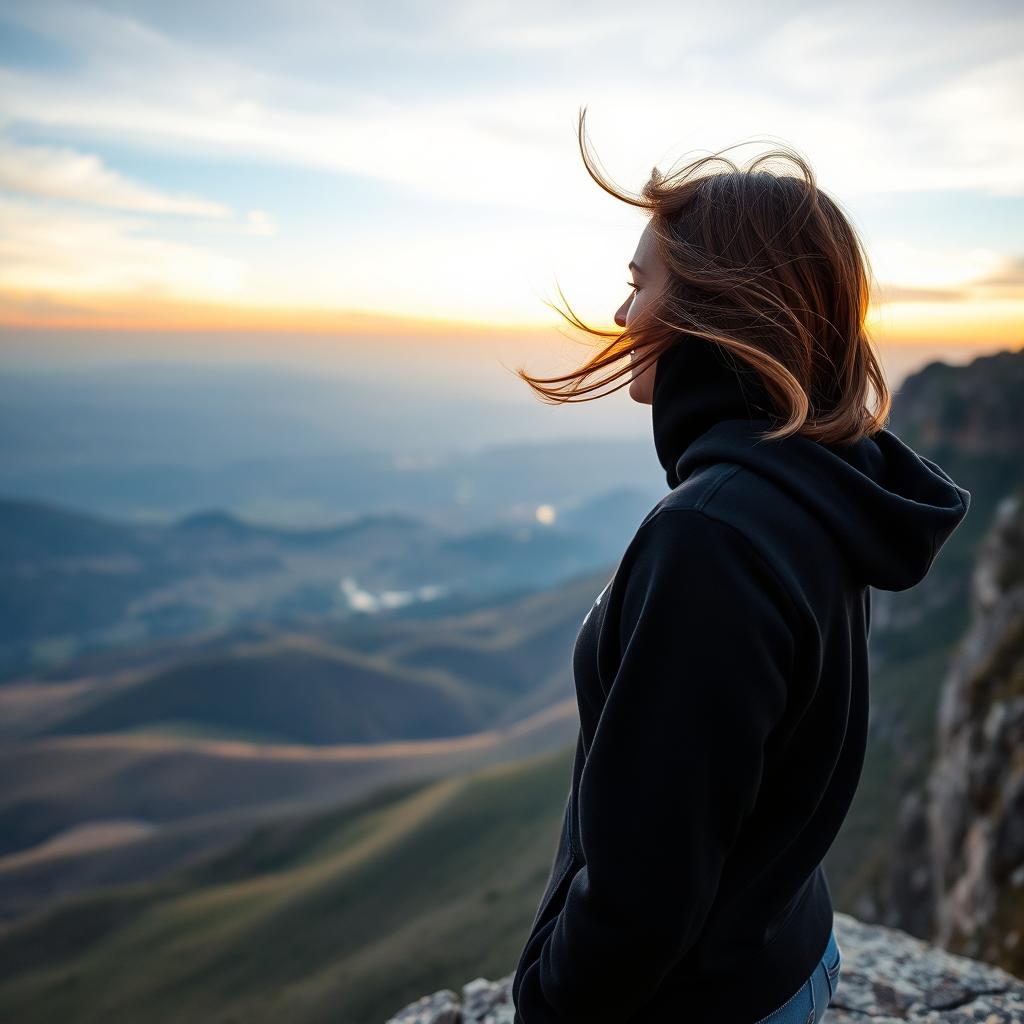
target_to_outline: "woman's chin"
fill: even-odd
[[[652,396],[648,393],[648,389],[643,386],[641,375],[637,375],[632,379],[628,389],[628,393],[631,399],[639,404],[652,405]]]

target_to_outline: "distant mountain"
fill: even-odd
[[[1024,418],[1019,414],[1020,404],[1006,399],[1024,395],[1024,348],[977,357],[966,366],[952,366],[940,361],[930,363],[903,381],[894,403],[893,422],[907,443],[946,458],[980,459],[986,462],[1006,461],[1020,473],[1024,459]]]
[[[120,555],[136,551],[146,532],[102,517],[81,514],[74,511],[30,500],[0,499],[0,570],[6,574],[40,561]]]
[[[89,367],[75,360],[32,370],[0,365],[0,417],[5,445],[0,465],[0,495],[28,498],[130,521],[165,522],[198,509],[227,509],[249,519],[278,523],[332,523],[388,508],[458,534],[529,522],[540,504],[559,510],[595,498],[613,486],[632,487],[655,502],[664,484],[649,430],[649,414],[622,394],[560,410],[546,409],[489,347],[462,348],[455,376],[422,349],[396,365],[393,339],[389,339],[390,357],[369,349],[341,367],[292,369],[264,364],[132,360]],[[467,359],[477,365],[469,377]]]
[[[266,629],[262,640],[236,641],[228,631],[218,647],[208,642],[198,651],[185,644],[174,652],[140,650],[134,664],[126,657],[117,672],[93,674],[62,702],[43,701],[36,719],[25,715],[3,727],[9,740],[33,736],[98,735],[125,731],[248,739],[256,742],[318,745],[459,737],[516,720],[572,694],[568,655],[581,619],[613,568],[540,592],[504,601],[498,611],[493,607],[443,618],[385,620],[359,650],[344,647],[345,638],[359,632],[357,623],[342,632],[325,625],[304,635]]]
[[[122,523],[29,500],[0,499],[0,682],[30,672],[41,675],[92,651],[135,646],[162,638],[183,637],[227,626],[260,621],[303,630],[321,617],[338,622],[354,617],[383,613],[418,615],[420,606],[438,604],[439,613],[463,610],[498,595],[552,586],[615,562],[648,506],[633,492],[621,491],[606,500],[595,519],[577,514],[577,526],[534,523],[456,535],[399,512],[368,514],[348,523],[316,529],[281,528],[251,523],[221,509],[194,513],[169,526]]]

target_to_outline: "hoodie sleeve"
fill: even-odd
[[[652,998],[665,974],[697,941],[714,898],[724,863],[759,792],[765,741],[784,713],[795,646],[796,608],[775,574],[748,539],[734,527],[697,509],[663,509],[642,525],[631,547],[618,624],[621,655],[586,760],[579,788],[578,837],[584,865],[574,876],[564,903],[534,961],[524,972],[516,1007],[515,1024],[628,1022]],[[605,628],[616,629],[612,604]]]

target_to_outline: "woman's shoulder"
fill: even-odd
[[[804,564],[810,570],[834,562],[839,570],[844,560],[843,551],[836,538],[796,488],[787,486],[784,480],[760,473],[747,466],[727,461],[716,461],[699,466],[678,485],[661,499],[646,518],[669,511],[695,511],[731,527],[745,537],[769,563],[780,570]]]
[[[701,507],[663,502],[644,519],[619,564],[605,604],[601,630],[614,638],[622,651],[636,633],[684,642],[715,645],[729,641],[739,629],[748,640],[788,658],[801,644],[810,623],[779,574],[743,532]]]
[[[622,565],[630,574],[679,573],[681,582],[697,580],[694,573],[699,571],[709,585],[720,572],[725,580],[738,563],[790,606],[795,624],[807,625],[829,586],[844,578],[845,566],[841,549],[809,509],[776,483],[743,466],[723,461],[702,465],[665,496],[644,517],[626,551]]]

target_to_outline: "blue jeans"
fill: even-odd
[[[842,958],[834,931],[830,935],[826,950],[811,976],[797,992],[784,1004],[760,1020],[756,1024],[819,1024],[825,1016],[826,1009],[838,986]]]

